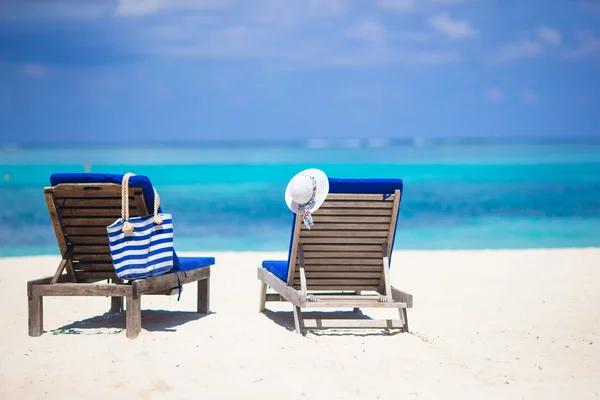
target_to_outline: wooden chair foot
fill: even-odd
[[[399,308],[401,320],[403,324],[403,332],[406,333],[410,333],[409,331],[408,324],[407,313],[407,309],[405,308],[401,308],[400,310]]]
[[[42,335],[43,331],[43,297],[39,296],[33,296],[28,298],[28,330],[29,336],[38,337]]]
[[[141,297],[134,298],[133,296],[126,296],[126,334],[127,338],[133,339],[137,337],[141,330]]]
[[[298,333],[302,335],[304,334],[304,321],[302,317],[301,311],[301,307],[293,306],[293,312],[295,325],[295,329],[296,333]]]
[[[267,288],[267,284],[261,281],[260,303],[259,306],[259,312],[261,312],[261,313],[265,311],[266,302]]]
[[[114,313],[118,313],[123,311],[123,297],[117,296],[119,297],[111,297],[111,303],[110,312]]]
[[[197,312],[203,314],[210,314],[210,278],[206,278],[198,281],[198,285],[197,290],[198,288],[197,299]]]

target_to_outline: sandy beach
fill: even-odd
[[[195,315],[196,285],[186,285],[178,303],[177,296],[143,296],[142,332],[135,341],[125,338],[125,314],[108,314],[110,299],[97,297],[48,297],[44,299],[44,335],[36,339],[27,336],[27,309],[26,280],[52,275],[60,259],[56,256],[0,259],[0,322],[3,330],[0,345],[0,399],[126,398],[139,399],[299,398],[358,399],[438,398],[585,399],[600,398],[600,249],[565,250],[396,252],[393,257],[392,282],[398,288],[414,295],[414,306],[408,313],[411,334],[380,331],[313,331],[303,337],[291,331],[289,304],[268,304],[276,313],[258,314],[259,282],[256,277],[256,268],[264,258],[285,258],[285,253],[214,253],[218,263],[212,268],[210,316]]]

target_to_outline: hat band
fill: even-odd
[[[311,208],[315,205],[315,201],[317,186],[315,178],[311,176],[311,179],[313,188],[313,192],[311,197],[307,203],[302,204],[298,204],[298,211],[303,211],[303,221],[309,231],[314,223],[311,212],[310,213]]]

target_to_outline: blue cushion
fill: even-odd
[[[263,267],[283,281],[287,281],[288,267],[288,261],[277,261],[267,260],[262,263]]]
[[[188,271],[205,267],[210,266],[215,264],[215,257],[179,257],[179,264],[171,271]]]
[[[122,184],[123,174],[80,173],[59,173],[51,175],[50,180],[51,185],[54,186],[63,183],[111,183]],[[216,262],[213,257],[178,257],[175,251],[173,252],[174,260],[174,269],[171,271],[187,271],[212,265]],[[136,175],[129,178],[129,186],[134,187],[141,188],[148,209],[153,211],[154,203],[154,192],[152,184],[148,176]],[[162,212],[161,206],[158,212]]]
[[[112,174],[90,173],[60,173],[56,174],[52,174],[50,178],[50,183],[53,186],[63,183],[112,183],[121,184],[123,176],[123,174]],[[129,178],[129,187],[136,187],[142,189],[145,202],[148,210],[153,210],[154,204],[154,193],[152,183],[148,177],[141,175],[136,175]],[[162,212],[161,208],[159,206],[159,212]]]
[[[369,194],[393,194],[397,188],[402,192],[403,188],[403,181],[400,179],[351,179],[329,178],[329,185],[330,183],[329,193],[346,193]]]
[[[388,195],[392,194],[397,190],[403,191],[403,181],[400,179],[361,179],[333,178],[329,177],[329,193],[334,193],[338,194],[342,193],[371,194],[377,194]],[[284,281],[287,281],[289,260],[291,256],[291,250],[293,239],[293,233],[297,216],[293,214],[292,225],[292,236],[291,234],[288,256],[288,261],[264,261],[262,266]],[[396,232],[396,226],[392,243],[392,250],[394,244]],[[389,260],[391,263],[391,253]],[[269,264],[266,267],[265,263]]]

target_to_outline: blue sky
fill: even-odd
[[[600,138],[600,0],[210,0],[0,0],[0,143],[178,141],[251,139],[465,137],[517,138],[582,136]]]

